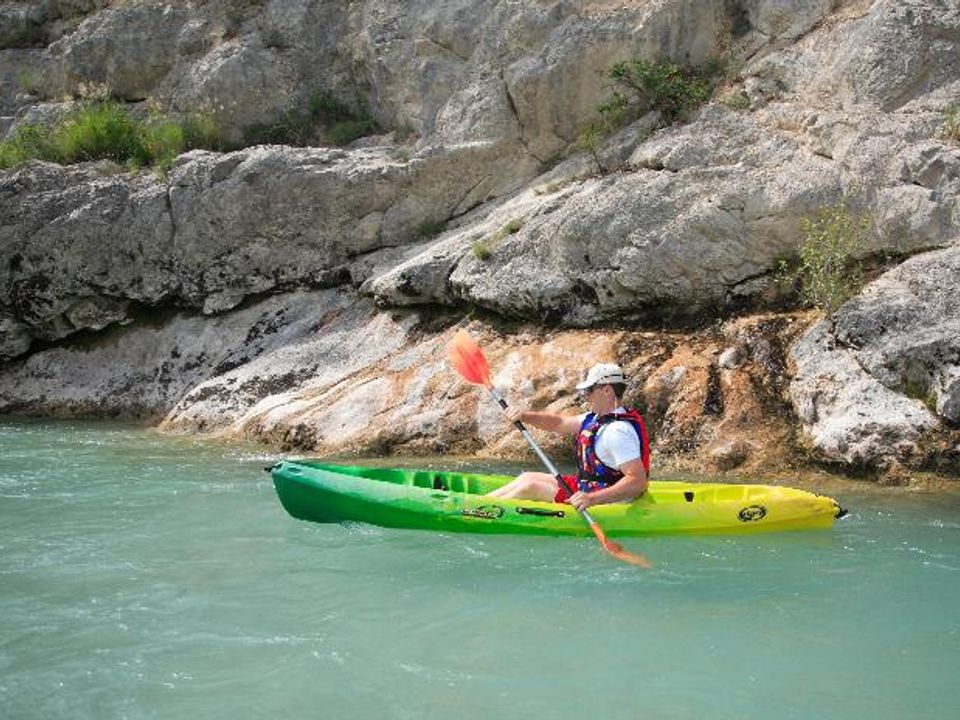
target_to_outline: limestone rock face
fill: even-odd
[[[786,443],[783,344],[797,334],[786,321],[766,321],[727,337],[645,338],[641,329],[743,310],[763,311],[781,300],[774,278],[779,261],[797,252],[804,217],[845,197],[872,222],[866,257],[913,257],[796,344],[791,405],[823,458],[878,467],[889,462],[924,464],[930,437],[947,437],[960,419],[955,307],[943,290],[954,285],[960,214],[960,147],[944,131],[947,112],[960,95],[960,9],[942,0],[703,0],[482,2],[292,0],[288,2],[43,0],[34,3],[0,2],[0,133],[30,120],[57,121],[62,95],[99,83],[143,112],[152,100],[173,112],[211,111],[234,142],[253,126],[276,124],[320,90],[377,121],[383,132],[340,149],[261,146],[224,154],[198,151],[182,156],[164,177],[96,162],[65,168],[38,162],[0,174],[0,408],[40,411],[170,413],[163,427],[266,438],[293,447],[336,449],[355,445],[437,450],[509,446],[496,411],[455,388],[441,361],[447,326],[465,306],[542,325],[510,340],[485,327],[509,387],[542,406],[556,404],[572,373],[601,353],[649,379],[642,388],[658,421],[664,453],[704,452],[714,468],[749,468],[763,450],[749,432],[777,413],[768,437]],[[602,75],[616,61],[643,58],[699,63],[721,52],[730,60],[716,98],[681,123],[666,127],[655,110],[582,154],[572,144],[611,90]],[[368,434],[352,408],[372,407],[377,424]],[[524,364],[554,361],[563,371],[526,372]],[[269,341],[247,336],[277,316]],[[123,369],[121,388],[105,377],[111,362]],[[307,321],[313,304],[324,321]]]
[[[820,322],[793,347],[792,358],[797,368],[791,387],[792,401],[816,450],[828,459],[871,466],[897,461],[917,461],[921,448],[917,446],[924,432],[956,425],[960,418],[957,414],[957,380],[960,367],[960,302],[953,287],[960,271],[960,247],[916,256],[878,279],[836,313],[834,323]]]
[[[228,369],[193,387],[172,409],[160,427],[169,431],[202,431],[292,443],[305,447],[322,443],[339,448],[355,441],[370,425],[370,419],[389,407],[392,400],[394,381],[379,376],[377,365],[408,342],[408,331],[417,318],[411,315],[398,322],[388,315],[375,313],[373,306],[348,292],[330,291],[325,295],[313,298],[311,309],[301,305],[302,319],[313,318],[309,331],[246,362],[232,370]]]
[[[960,40],[960,10],[955,3],[923,0],[878,0],[872,3],[859,3],[865,14],[856,22],[839,24],[821,38],[811,41],[813,52],[805,52],[806,60],[800,64],[798,83],[800,90],[807,93],[834,97],[844,105],[872,105],[890,113],[943,87],[956,84],[960,75],[960,57],[956,51]]]

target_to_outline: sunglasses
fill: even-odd
[[[591,394],[596,390],[602,387],[605,387],[606,385],[601,384],[597,384],[586,389],[577,391],[577,397],[580,401],[584,401],[588,399]]]

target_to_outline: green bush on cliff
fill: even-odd
[[[16,127],[10,138],[0,143],[0,169],[5,169],[17,166],[31,159],[53,159],[55,151],[52,145],[49,130],[41,124],[26,124]]]
[[[942,130],[942,134],[945,139],[955,144],[960,145],[960,102],[955,102],[947,109]]]
[[[617,62],[606,72],[606,78],[613,82],[613,93],[596,107],[598,119],[584,126],[577,135],[575,146],[579,149],[590,153],[600,172],[605,170],[600,157],[600,150],[605,137],[652,111],[659,111],[663,125],[686,120],[695,109],[711,98],[721,74],[720,61],[711,61],[701,66],[686,66],[667,61],[656,62],[643,59]]]
[[[130,116],[126,109],[114,102],[99,102],[78,109],[62,120],[52,133],[53,146],[60,161],[66,164],[94,160],[108,159],[121,163],[131,161],[137,165],[149,164],[149,152],[145,138],[145,127]],[[166,149],[152,142],[153,149],[162,153]]]
[[[801,299],[804,304],[819,308],[825,312],[828,317],[859,288],[862,281],[862,271],[855,259],[865,248],[870,225],[869,219],[864,215],[856,215],[849,209],[847,200],[820,208],[815,215],[802,221],[803,236],[796,263],[792,266],[786,261],[780,263],[780,278],[799,286]]]
[[[178,155],[188,150],[202,147],[212,149],[219,148],[220,127],[212,115],[197,113],[177,121],[153,111],[145,120],[132,116],[124,106],[113,100],[80,103],[54,124],[28,123],[18,126],[10,138],[0,144],[0,169],[10,168],[32,159],[68,164],[97,160],[109,160],[134,167],[149,166],[165,171]]]
[[[326,91],[314,91],[304,103],[294,105],[283,111],[275,122],[254,125],[244,130],[244,140],[246,145],[263,144],[279,144],[297,146],[310,146],[320,141],[339,146],[375,132],[379,129],[376,122],[364,106],[355,112]]]

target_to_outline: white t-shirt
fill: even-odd
[[[631,424],[626,421],[619,420],[603,424],[599,429],[595,446],[595,451],[598,459],[606,466],[618,469],[628,462],[641,458],[642,454],[639,436]],[[621,414],[626,412],[625,407],[619,407],[612,412]],[[587,415],[587,413],[580,416],[581,426]]]

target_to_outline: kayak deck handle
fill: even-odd
[[[556,517],[561,518],[565,517],[565,512],[561,510],[549,510],[537,508],[517,507],[516,512],[522,515],[531,515],[545,517]]]

